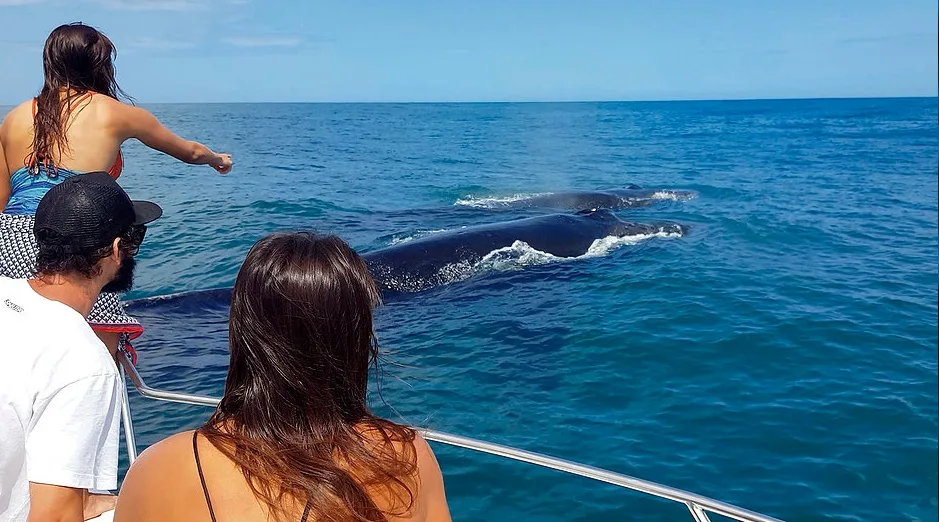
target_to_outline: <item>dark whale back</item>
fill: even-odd
[[[363,254],[363,257],[379,284],[385,288],[414,288],[426,285],[434,286],[457,270],[469,269],[494,251],[511,246],[517,241],[522,241],[533,249],[560,257],[570,258],[584,255],[597,239],[612,236],[650,234],[659,231],[659,226],[623,222],[607,209],[598,209],[566,214],[554,214],[470,227],[436,234]]]

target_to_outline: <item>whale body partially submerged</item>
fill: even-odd
[[[637,223],[622,221],[608,209],[582,211],[577,213],[560,213],[469,227],[435,234],[363,254],[364,259],[376,280],[383,290],[404,291],[416,291],[446,283],[452,276],[453,268],[472,266],[494,251],[510,247],[520,242],[535,250],[561,258],[584,256],[596,241],[607,237],[646,236],[660,235],[681,236],[687,232],[687,226],[671,222]]]

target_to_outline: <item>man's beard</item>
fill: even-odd
[[[117,293],[123,293],[129,291],[133,286],[134,271],[136,262],[134,256],[124,256],[117,274],[114,279],[108,283],[102,288],[102,292]]]

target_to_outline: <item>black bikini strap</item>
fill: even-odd
[[[194,456],[206,502],[212,522],[217,522],[204,478],[198,451],[197,440],[197,431],[194,431],[192,440]]]
[[[212,522],[217,522],[204,478],[204,476],[199,456],[197,441],[197,431],[193,431],[193,450],[195,460],[206,502]],[[311,509],[312,499],[307,502],[300,522],[306,522]]]

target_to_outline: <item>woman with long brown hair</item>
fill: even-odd
[[[144,451],[131,467],[123,483],[115,514],[115,522],[230,521],[409,521],[446,522],[450,520],[441,473],[431,448],[415,430],[375,416],[367,405],[368,370],[378,364],[378,349],[373,327],[373,311],[381,296],[362,258],[338,237],[301,233],[274,234],[257,242],[247,255],[233,288],[229,326],[230,364],[222,401],[205,426],[163,440]]]
[[[15,278],[31,278],[35,269],[36,246],[32,226],[35,210],[42,197],[51,187],[76,174],[103,170],[116,179],[123,169],[122,143],[133,138],[152,148],[190,164],[209,165],[223,175],[231,170],[231,157],[226,154],[218,154],[201,144],[180,138],[168,130],[148,111],[119,101],[118,97],[122,92],[116,81],[113,61],[116,51],[112,43],[104,34],[89,26],[78,23],[63,25],[53,30],[46,40],[43,53],[44,84],[38,97],[28,100],[11,110],[0,125],[0,265],[0,276]],[[143,329],[136,320],[126,314],[116,293],[103,292],[88,318],[89,323],[113,352],[122,337],[125,342],[141,334]]]

